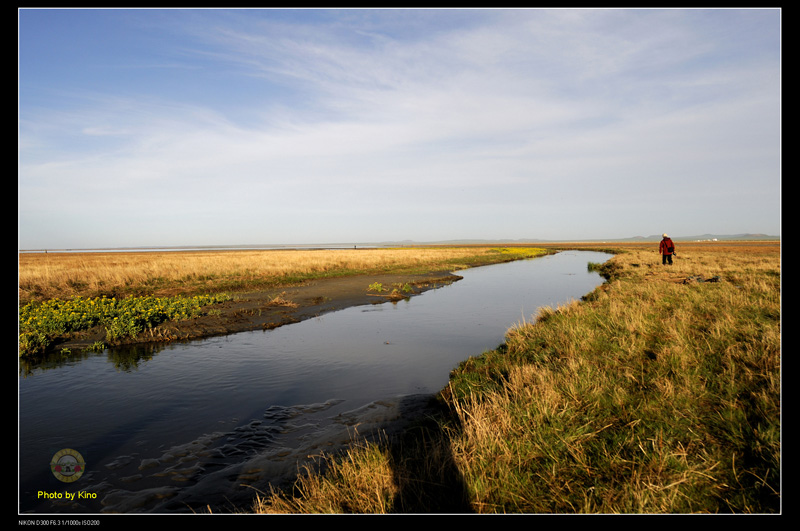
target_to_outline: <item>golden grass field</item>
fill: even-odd
[[[383,249],[210,251],[29,253],[18,253],[18,294],[20,303],[58,297],[139,294],[168,294],[236,288],[245,289],[250,285],[290,282],[319,276],[382,272],[394,270],[456,268],[482,264],[488,251],[498,246],[447,246]],[[779,244],[772,242],[679,242],[679,261],[682,249],[688,252],[719,251],[750,254],[774,253]],[[539,244],[535,247],[552,248],[625,249],[652,250],[656,261],[657,242],[637,243],[572,242]],[[531,247],[508,245],[508,249]]]
[[[417,269],[450,269],[479,264],[488,251],[488,247],[421,247],[392,249],[292,250],[149,252],[39,253],[19,253],[19,303],[58,297],[140,294],[159,295],[233,289],[238,290],[300,281],[318,277]]]

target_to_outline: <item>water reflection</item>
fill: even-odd
[[[32,362],[22,357],[19,361],[19,372],[21,378],[26,378],[42,371],[52,370],[82,362],[90,358],[105,356],[106,360],[114,366],[117,371],[126,372],[137,370],[142,363],[153,359],[156,354],[165,348],[163,345],[138,345],[134,346],[124,346],[109,350],[105,350],[100,353],[84,350],[64,352],[50,352]]]

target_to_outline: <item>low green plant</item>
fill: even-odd
[[[119,300],[115,298],[99,297],[91,298],[75,297],[68,299],[51,299],[40,303],[30,302],[19,309],[19,356],[28,356],[44,352],[54,339],[99,325],[106,329],[106,341],[113,342],[120,339],[133,337],[163,322],[192,318],[201,314],[205,306],[229,299],[228,295],[200,295],[192,297],[131,297]]]
[[[101,341],[96,341],[85,350],[99,352],[105,349],[106,347],[105,343]]]
[[[382,283],[378,282],[374,282],[368,286],[368,291],[382,292],[384,289]]]

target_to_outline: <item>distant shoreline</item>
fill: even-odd
[[[319,245],[266,245],[260,246],[256,245],[250,246],[194,246],[138,247],[104,248],[91,248],[83,249],[75,248],[53,249],[20,249],[18,253],[92,253],[115,252],[178,252],[201,251],[233,251],[256,250],[328,250],[362,248],[376,248],[377,246],[368,244],[358,245],[340,245],[336,244],[328,245],[321,244]]]
[[[313,250],[360,249],[391,247],[447,245],[525,245],[548,244],[593,243],[643,243],[660,240],[659,234],[646,237],[636,237],[612,239],[582,239],[560,240],[526,239],[496,240],[472,240],[468,239],[419,242],[410,240],[381,242],[349,243],[285,244],[264,244],[185,246],[157,246],[98,248],[65,248],[19,249],[17,253],[91,253],[114,252],[175,252],[208,251],[279,250]],[[716,235],[705,234],[696,236],[672,237],[675,241],[694,242],[769,241],[780,241],[780,236],[757,234]]]

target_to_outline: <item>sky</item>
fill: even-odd
[[[775,9],[22,9],[18,10],[18,244],[20,249],[335,243],[472,239],[610,239],[636,236],[758,233],[781,234],[781,10]]]

